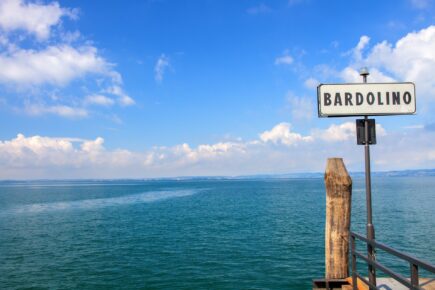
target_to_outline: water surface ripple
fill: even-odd
[[[309,289],[313,278],[322,277],[324,272],[324,231],[325,195],[323,179],[300,179],[270,180],[218,180],[150,181],[74,181],[0,182],[0,289],[279,289]],[[435,178],[373,178],[373,210],[376,236],[380,241],[429,261],[435,264],[435,194]],[[362,234],[365,229],[365,197],[363,180],[355,179],[354,183],[352,215],[352,229]],[[398,271],[407,274],[408,267],[381,253],[377,257]]]

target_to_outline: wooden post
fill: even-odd
[[[342,158],[328,158],[325,174],[326,196],[326,212],[325,235],[325,279],[341,279],[349,277],[348,261],[349,249],[349,236],[350,226],[351,204],[352,181],[343,162]]]

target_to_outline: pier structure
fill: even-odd
[[[318,85],[318,101],[319,117],[363,116],[364,119],[356,119],[357,145],[364,145],[365,168],[366,206],[367,217],[366,224],[366,236],[361,235],[350,231],[352,181],[341,158],[328,158],[325,174],[326,198],[325,247],[325,279],[313,280],[313,289],[366,289],[373,290],[377,289],[394,290],[408,289],[419,290],[435,290],[435,266],[425,261],[416,258],[410,255],[396,250],[376,240],[372,217],[371,179],[370,156],[370,145],[376,144],[375,120],[367,117],[378,115],[395,115],[412,114],[416,113],[415,88],[414,83],[395,83],[367,84],[368,69],[364,68],[359,72],[363,79],[363,84],[344,84]],[[373,102],[368,102],[370,106],[362,106],[358,109],[346,109],[340,98],[342,90],[355,90],[356,87],[358,91],[368,91],[367,96],[373,94]],[[405,88],[404,93],[407,97],[400,108],[392,106],[388,101],[386,107],[384,103],[374,104],[375,95],[369,91],[376,87],[382,87],[396,90],[395,95],[400,95],[399,90]],[[382,251],[409,264],[409,278],[388,268],[376,259],[376,250]],[[361,274],[357,268],[357,259],[367,264],[367,275]],[[366,255],[357,250],[356,242],[365,244],[367,250]],[[434,275],[432,278],[420,278],[420,268]],[[376,274],[377,270],[388,276],[379,278]],[[334,105],[339,105],[335,109],[332,105],[332,96],[335,96]],[[349,275],[349,255],[351,262],[351,275]],[[347,93],[348,101],[350,101],[352,95]],[[354,95],[361,94],[357,91]]]
[[[355,290],[359,289],[368,290],[378,289],[387,290],[402,290],[406,289],[425,290],[435,290],[435,267],[429,263],[394,249],[378,241],[371,240],[364,236],[350,231],[351,202],[352,190],[352,180],[345,166],[342,158],[329,158],[327,162],[325,173],[326,201],[325,242],[325,278],[313,280],[313,289],[351,289]],[[368,254],[357,251],[357,242],[367,246],[370,245],[373,251],[378,250],[393,256],[409,264],[409,278],[390,269],[377,260],[371,259]],[[368,275],[362,274],[357,268],[357,259],[385,274],[376,278],[375,284],[370,282]],[[433,274],[433,278],[421,278],[419,272],[420,268]]]

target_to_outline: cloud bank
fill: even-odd
[[[193,147],[186,143],[170,147],[158,146],[140,152],[123,149],[105,149],[104,139],[100,137],[90,140],[75,138],[60,138],[37,136],[25,136],[20,134],[9,140],[0,141],[0,160],[2,167],[0,179],[43,178],[140,178],[172,176],[229,175],[323,171],[327,157],[343,157],[349,169],[362,171],[364,166],[363,147],[356,145],[355,128],[354,122],[346,122],[332,125],[324,129],[313,129],[309,136],[296,132],[289,123],[280,123],[270,129],[260,133],[256,139],[228,141],[211,144],[203,144]],[[435,163],[435,150],[433,146],[435,132],[421,128],[406,129],[401,132],[386,132],[381,125],[377,126],[378,144],[372,147],[373,170],[392,170],[433,167]],[[411,147],[409,141],[413,139]]]

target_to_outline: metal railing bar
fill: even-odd
[[[371,288],[369,289],[377,289],[377,286],[371,283],[364,277],[357,273],[356,272],[356,276],[363,282]]]
[[[382,243],[378,242],[374,240],[370,240],[365,237],[364,237],[359,234],[352,232],[351,231],[351,235],[369,244],[370,244],[376,248],[379,248],[395,256],[405,260],[413,264],[423,268],[433,273],[435,273],[435,267],[427,262],[422,260],[420,260],[410,255],[396,250]]]
[[[371,260],[367,257],[358,252],[355,252],[354,254],[365,261],[369,264],[370,264],[376,268],[389,275],[396,280],[407,287],[411,289],[423,289],[418,286],[412,285],[412,283],[403,276],[389,269],[380,263],[376,261]]]
[[[352,256],[352,279],[353,289],[356,290],[357,288],[357,275],[356,277],[357,272],[356,255],[353,253],[356,251],[356,247],[355,242],[356,244],[355,237],[353,236],[351,236],[351,250]]]

